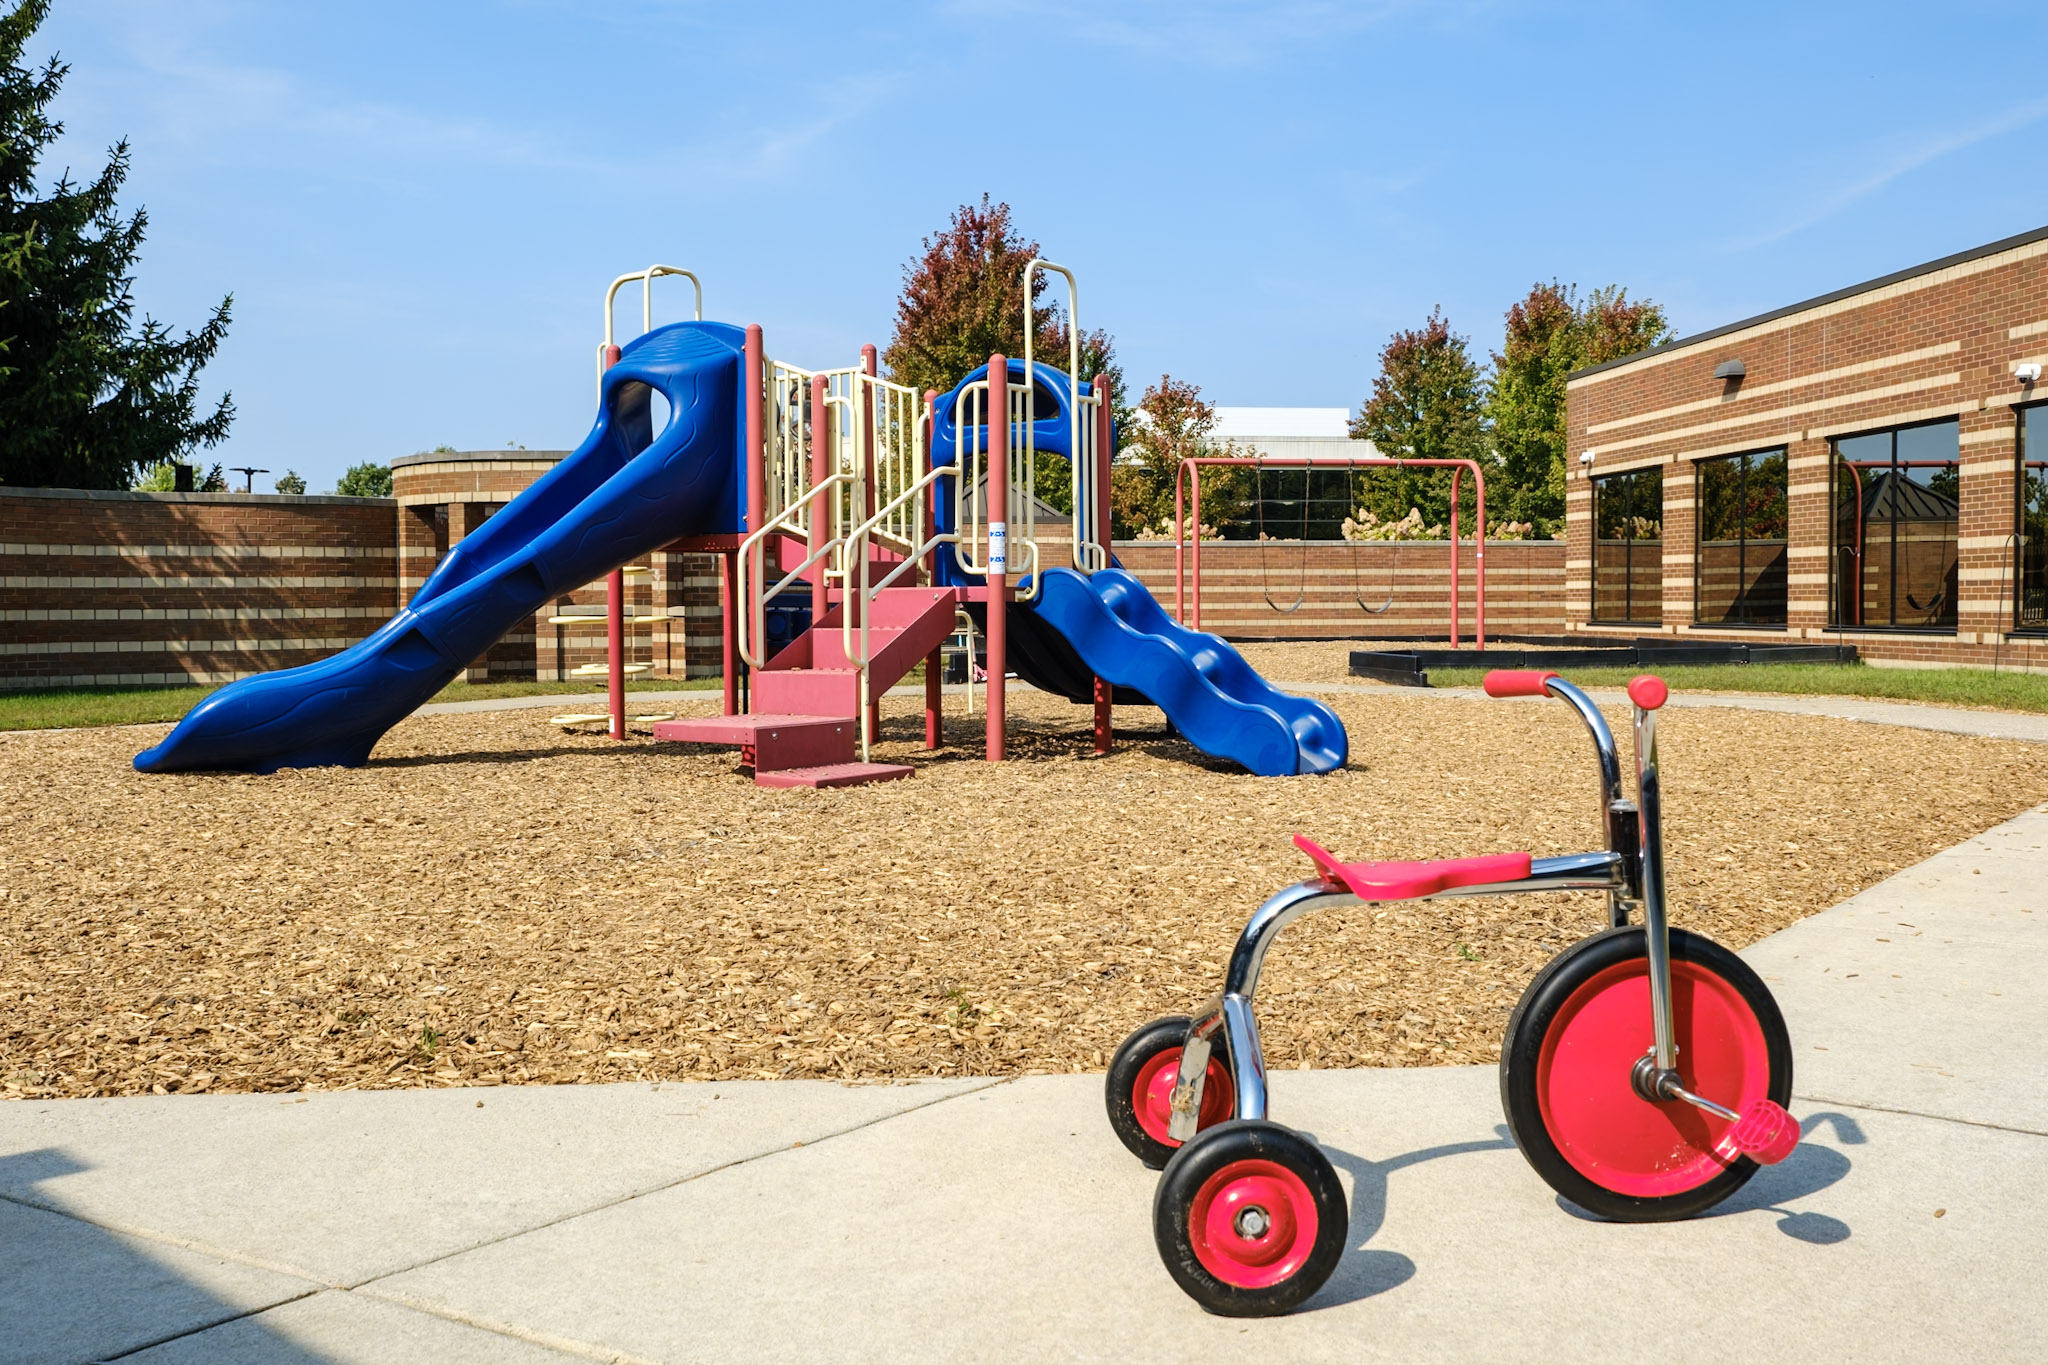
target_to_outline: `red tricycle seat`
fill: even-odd
[[[1304,835],[1295,835],[1294,843],[1313,860],[1325,879],[1339,883],[1364,900],[1387,901],[1425,897],[1450,888],[1514,881],[1530,876],[1532,856],[1525,852],[1440,860],[1343,863]]]

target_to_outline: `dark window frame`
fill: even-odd
[[[1947,425],[1955,427],[1960,437],[1959,415],[1829,434],[1828,587],[1829,632],[1923,635],[1952,637],[1958,634],[1959,620],[1944,624],[1894,624],[1898,617],[1899,588],[1898,517],[1886,520],[1890,530],[1887,595],[1891,622],[1879,624],[1842,621],[1842,549],[1837,521],[1841,504],[1840,481],[1847,466],[1840,449],[1844,442],[1875,436],[1889,436],[1891,470],[1899,470],[1899,439],[1902,433]],[[1859,605],[1864,588],[1859,557],[1856,589]],[[1960,487],[1961,456],[1959,447],[1953,466]],[[1960,496],[1955,536],[1960,537]],[[1948,611],[1955,612],[1957,604],[1951,600]]]
[[[1747,506],[1747,490],[1754,462],[1777,456],[1782,461],[1780,487],[1787,523],[1783,544],[1789,553],[1789,446],[1781,445],[1694,460],[1693,624],[1711,629],[1786,630],[1789,624],[1789,582],[1777,619],[1706,620],[1701,615],[1702,581],[1705,568],[1706,526],[1705,472],[1708,466],[1742,461],[1737,504]],[[1747,581],[1748,566],[1749,522],[1745,509],[1738,541],[1738,582]]]
[[[2048,401],[2015,406],[2014,412],[2015,430],[2015,498],[2013,539],[2010,543],[2011,556],[2012,616],[2010,629],[2012,634],[2033,637],[2048,635],[2048,604],[2044,604],[2042,618],[2031,625],[2026,622],[2023,585],[2025,581],[2027,552],[2026,535],[2028,414],[2038,410],[2048,416]],[[2048,450],[2044,450],[2039,461],[2043,468],[2042,481],[2048,486]],[[2048,555],[2048,542],[2040,550]]]
[[[1663,481],[1664,465],[1652,464],[1591,477],[1592,493],[1589,521],[1591,533],[1590,560],[1591,592],[1587,624],[1600,625],[1661,626],[1663,622],[1663,566],[1662,561]],[[1623,572],[1623,591],[1624,615],[1617,617],[1600,616],[1600,539],[1602,486],[1624,479],[1629,492],[1622,523],[1626,532],[1621,541],[1626,547]],[[1654,543],[1657,547],[1658,588],[1653,603],[1655,615],[1644,618],[1635,614],[1634,579],[1636,538],[1633,534],[1633,522],[1640,516],[1634,505],[1634,490],[1639,477],[1652,474],[1658,477],[1656,520],[1659,525],[1659,535]]]

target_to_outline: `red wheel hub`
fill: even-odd
[[[1620,1194],[1657,1198],[1691,1191],[1720,1174],[1731,1162],[1715,1151],[1730,1124],[1681,1100],[1652,1103],[1641,1098],[1631,1083],[1631,1068],[1654,1044],[1647,963],[1640,959],[1611,967],[1588,980],[1560,1007],[1544,1038],[1537,1066],[1537,1094],[1545,1129],[1563,1157],[1588,1179]],[[1755,1102],[1769,1099],[1771,1080],[1766,1036],[1748,1003],[1730,982],[1692,962],[1671,962],[1677,1069],[1685,1087],[1740,1113]]]
[[[1283,1166],[1263,1159],[1232,1162],[1205,1181],[1192,1203],[1188,1223],[1190,1242],[1198,1260],[1216,1278],[1239,1288],[1265,1288],[1284,1282],[1302,1269],[1314,1248],[1320,1222],[1314,1200],[1303,1179]]]
[[[1155,1140],[1170,1146],[1180,1145],[1169,1134],[1172,1092],[1177,1081],[1181,1053],[1178,1048],[1168,1048],[1148,1059],[1140,1069],[1133,1086],[1133,1108],[1141,1128]],[[1230,1118],[1234,1110],[1234,1091],[1227,1070],[1212,1052],[1205,1074],[1201,1106],[1198,1113],[1198,1131]]]

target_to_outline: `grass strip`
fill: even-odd
[[[1648,669],[1640,667],[1589,667],[1558,670],[1571,681],[1586,686],[1619,686],[1645,671],[1653,671],[1677,690],[1847,696],[2040,713],[2048,713],[2048,676],[1961,668],[1915,669],[1880,668],[1859,664],[1756,664],[1674,665]],[[1475,668],[1431,668],[1428,676],[1433,687],[1479,686],[1486,671]]]
[[[24,690],[0,693],[0,731],[175,722],[216,688],[189,686],[184,687],[122,687]],[[446,702],[544,695],[605,695],[604,679],[536,682],[452,683],[433,699]],[[719,679],[634,678],[626,680],[627,691],[715,690]]]

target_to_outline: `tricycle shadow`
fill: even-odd
[[[1514,1148],[1505,1126],[1496,1126],[1495,1140],[1444,1144],[1373,1161],[1320,1141],[1317,1145],[1334,1166],[1353,1177],[1347,1252],[1330,1279],[1300,1310],[1313,1311],[1365,1300],[1398,1287],[1414,1277],[1417,1268],[1412,1259],[1402,1253],[1373,1249],[1366,1245],[1380,1231],[1385,1219],[1389,1177],[1396,1171],[1437,1159]]]
[[[1778,1216],[1777,1229],[1788,1237],[1815,1245],[1836,1245],[1851,1238],[1852,1228],[1837,1218],[1809,1210],[1801,1211],[1786,1206],[1793,1201],[1807,1198],[1840,1182],[1854,1167],[1849,1158],[1834,1147],[1822,1146],[1810,1140],[1820,1125],[1832,1126],[1840,1144],[1861,1145],[1868,1141],[1859,1123],[1850,1116],[1831,1111],[1808,1115],[1802,1122],[1803,1138],[1790,1157],[1781,1163],[1762,1167],[1741,1189],[1717,1206],[1696,1216],[1700,1219],[1716,1219],[1758,1211]],[[1557,1206],[1574,1217],[1591,1222],[1606,1221],[1558,1196]]]

